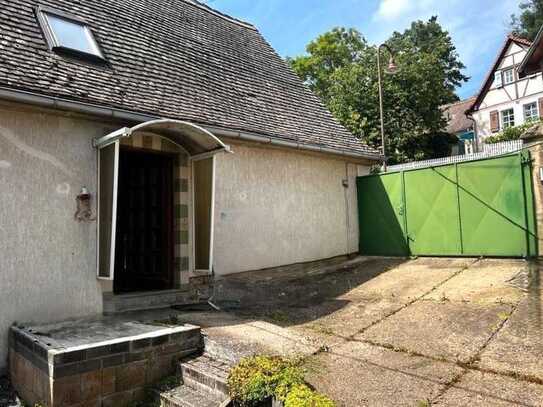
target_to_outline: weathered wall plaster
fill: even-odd
[[[96,179],[96,152],[91,144],[92,138],[106,134],[110,127],[99,122],[20,108],[8,108],[0,106],[0,172],[0,288],[0,370],[6,366],[8,327],[16,321],[41,323],[99,313],[102,309],[102,288],[96,277],[96,222],[78,222],[73,219],[76,208],[76,197],[82,186],[86,186],[93,196],[92,208],[95,215]]]
[[[15,104],[0,105],[0,231],[0,371],[6,366],[8,327],[16,321],[27,323],[48,323],[102,312],[102,293],[112,290],[111,282],[96,280],[96,222],[78,222],[74,220],[76,197],[83,185],[92,193],[92,207],[96,215],[97,155],[91,140],[128,124],[104,123],[99,120],[47,110],[39,110]],[[214,269],[220,275],[327,258],[358,251],[358,221],[355,177],[367,172],[368,167],[339,157],[253,144],[249,145],[224,140],[233,146],[234,154],[217,155],[214,233]],[[179,257],[190,256],[190,242],[180,241]],[[180,187],[184,204],[188,199],[190,215],[190,181],[188,187]],[[180,208],[186,224],[186,208]],[[179,178],[190,178],[190,170],[188,175],[184,173]],[[347,189],[342,185],[347,180]]]
[[[216,157],[215,211],[214,232],[214,269],[217,274],[228,274],[332,257],[358,251],[358,222],[355,175],[367,172],[367,167],[347,163],[343,160],[328,156],[307,154],[297,151],[253,145],[232,144],[234,154],[221,154]],[[349,179],[348,188],[343,187],[343,179]]]

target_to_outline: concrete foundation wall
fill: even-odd
[[[216,157],[215,211],[214,232],[214,267],[217,274],[222,275],[327,258],[358,251],[358,224],[355,175],[367,172],[367,168],[329,156],[308,154],[298,151],[254,145],[232,144],[234,154],[221,154]],[[343,179],[348,179],[348,188],[343,187]]]
[[[96,152],[91,144],[92,138],[104,134],[110,128],[98,122],[23,109],[0,106],[0,288],[0,370],[6,367],[8,328],[14,321],[45,323],[102,312],[102,289],[96,277],[96,222],[79,222],[74,219],[76,208],[76,197],[84,185],[93,196],[92,211],[96,215],[95,199],[96,187]]]

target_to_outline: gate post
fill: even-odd
[[[464,255],[463,235],[462,228],[462,218],[461,214],[460,195],[459,185],[458,168],[458,163],[454,163],[455,169],[455,182],[456,188],[457,206],[458,220],[460,247],[460,255]]]
[[[539,252],[538,247],[536,212],[532,171],[532,161],[530,151],[520,151],[519,156],[523,197],[525,221],[526,239],[526,257],[537,257]]]
[[[404,237],[408,254],[406,254],[411,255],[411,249],[410,244],[409,233],[407,223],[407,209],[406,194],[405,175],[405,171],[402,170],[401,173],[402,195],[402,212],[404,231]]]

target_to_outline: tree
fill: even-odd
[[[441,28],[435,16],[425,22],[419,21],[412,23],[411,27],[402,33],[395,32],[386,43],[396,52],[396,60],[400,70],[397,75],[384,77],[384,93],[385,127],[387,135],[387,153],[391,163],[437,157],[448,154],[453,138],[442,131],[446,124],[439,106],[458,100],[454,89],[469,78],[461,74],[464,66],[460,61],[448,33]],[[352,132],[373,146],[380,146],[380,123],[376,61],[376,47],[368,44],[359,32],[353,29],[336,28],[311,41],[307,47],[307,55],[289,59],[290,65],[313,91],[319,96],[339,121]],[[388,56],[383,54],[384,65],[388,60]]]
[[[520,36],[532,40],[535,38],[540,28],[543,24],[543,0],[528,0],[520,4],[520,15],[511,15],[511,28]]]

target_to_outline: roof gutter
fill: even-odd
[[[145,122],[159,119],[163,119],[163,117],[149,115],[116,108],[107,107],[50,96],[41,95],[31,92],[6,88],[0,86],[0,99],[51,108],[123,120],[138,122]],[[203,128],[219,136],[234,138],[247,141],[251,141],[297,149],[332,154],[356,158],[364,158],[377,161],[382,161],[383,157],[378,153],[358,153],[347,150],[335,149],[309,144],[305,144],[293,141],[276,139],[268,136],[252,133],[218,127],[197,123]]]

